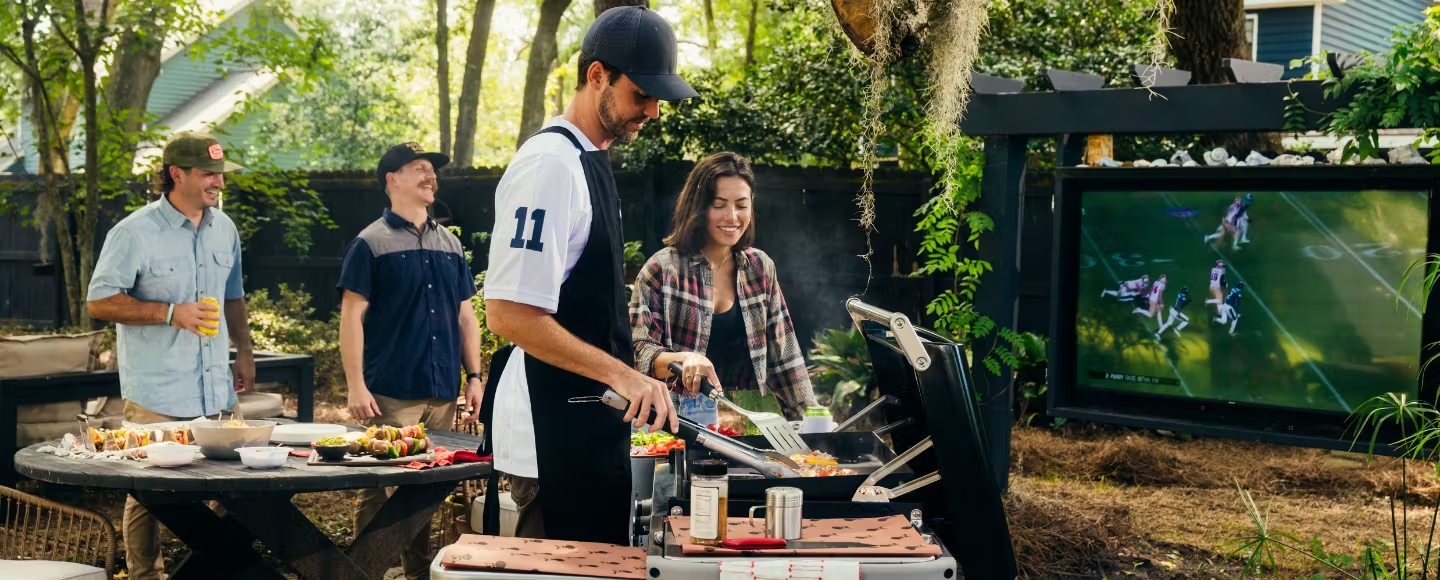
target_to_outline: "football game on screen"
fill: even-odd
[[[1083,193],[1076,325],[1078,385],[1195,398],[1349,412],[1374,396],[1388,392],[1415,393],[1422,336],[1416,279],[1409,282],[1397,301],[1402,273],[1426,248],[1428,197],[1419,191],[1284,192],[1280,191],[1149,192],[1092,192]]]

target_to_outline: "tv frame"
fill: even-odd
[[[1077,357],[1076,319],[1081,250],[1081,198],[1086,192],[1147,191],[1342,191],[1362,184],[1365,189],[1419,190],[1429,192],[1427,255],[1440,254],[1440,219],[1436,205],[1440,184],[1440,167],[1425,165],[1321,166],[1193,168],[1063,168],[1057,169],[1054,208],[1048,394],[1050,416],[1232,439],[1349,451],[1367,451],[1369,443],[1369,427],[1357,443],[1351,415],[1342,412],[1081,387]],[[1424,347],[1440,340],[1440,292],[1435,292],[1422,308],[1420,364],[1437,350]],[[1432,367],[1421,377],[1418,392],[1421,402],[1435,404],[1440,371]],[[1398,455],[1399,430],[1392,428],[1383,429],[1374,450],[1378,455]]]

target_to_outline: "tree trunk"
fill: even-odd
[[[751,0],[751,7],[746,40],[745,57],[745,64],[748,66],[754,64],[754,46],[756,31],[759,0]]]
[[[66,200],[70,198],[62,190],[61,177],[68,173],[67,154],[69,149],[63,145],[68,131],[60,126],[66,113],[58,111],[57,101],[67,106],[71,100],[62,87],[57,89],[57,95],[52,95],[46,90],[52,82],[63,87],[64,83],[47,74],[47,67],[37,52],[36,31],[39,21],[29,10],[30,6],[22,4],[22,20],[21,27],[24,55],[23,62],[16,62],[26,72],[36,144],[38,170],[42,178],[42,190],[37,200],[36,220],[41,230],[41,259],[47,261],[48,247],[45,233],[53,231],[59,245],[61,268],[61,281],[65,284],[67,312],[72,323],[80,321],[79,295],[74,257],[73,239],[69,225]]]
[[[110,68],[104,102],[116,138],[111,138],[118,148],[111,159],[118,165],[107,172],[121,175],[128,174],[133,165],[138,144],[133,136],[139,133],[145,121],[148,98],[160,71],[164,37],[164,25],[174,13],[167,2],[151,4],[146,15],[138,20],[137,26],[121,32]]]
[[[67,150],[63,147],[56,147],[56,128],[54,122],[57,116],[50,110],[49,97],[45,92],[45,84],[32,80],[31,97],[37,144],[38,168],[42,178],[42,192],[37,202],[38,210],[37,221],[43,221],[41,243],[43,249],[47,246],[44,233],[47,228],[54,233],[59,246],[61,279],[65,288],[67,312],[72,324],[81,323],[80,297],[74,245],[67,207],[68,187],[63,187],[61,183],[64,154]]]
[[[1176,32],[1171,38],[1171,51],[1177,62],[1177,68],[1192,72],[1192,84],[1221,84],[1229,82],[1223,63],[1224,58],[1248,59],[1249,55],[1244,35],[1244,0],[1175,0],[1175,8],[1171,23]],[[1242,160],[1251,150],[1278,152],[1282,149],[1279,133],[1225,133],[1206,136],[1206,144],[1223,146],[1231,154]]]
[[[85,122],[85,185],[84,202],[77,217],[78,273],[78,289],[88,289],[92,277],[95,257],[95,237],[100,209],[100,156],[98,94],[98,83],[95,66],[110,33],[109,25],[111,4],[109,0],[102,1],[96,19],[97,24],[93,29],[90,23],[90,13],[86,12],[84,0],[74,0],[75,19],[75,51],[81,66]],[[79,318],[75,320],[82,329],[89,329],[93,326],[87,308],[79,308],[77,304]]]
[[[468,45],[459,103],[458,117],[455,131],[454,162],[457,167],[470,167],[473,163],[474,144],[483,70],[494,7],[496,0],[476,0],[472,21],[472,26]]]
[[[1246,58],[1244,34],[1244,0],[1176,0],[1172,23],[1176,36],[1171,36],[1171,48],[1179,69],[1191,71],[1194,84],[1218,84],[1228,82],[1222,63],[1223,58]]]
[[[448,37],[449,33],[447,13],[448,5],[447,0],[436,0],[436,21],[437,25],[435,40],[437,51],[437,68],[438,102],[441,153],[448,156],[451,150],[450,101],[448,79],[449,74],[448,57]]]
[[[713,5],[714,0],[703,0],[703,6],[704,18],[706,29],[708,57],[713,68],[715,66],[717,57],[717,33],[714,20]]]
[[[522,115],[519,133],[517,137],[517,147],[543,126],[545,110],[544,94],[549,77],[554,65],[557,51],[556,34],[561,19],[572,0],[542,0],[541,9],[536,31],[530,46],[523,97]]]
[[[565,69],[561,68],[557,73],[557,90],[554,94],[553,105],[551,116],[556,116],[563,115],[565,102],[564,97],[566,90],[566,80]]]
[[[622,6],[642,6],[650,8],[649,0],[593,0],[594,14],[597,17],[605,11],[611,8]]]

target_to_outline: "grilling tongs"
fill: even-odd
[[[752,468],[768,479],[802,477],[797,471],[801,468],[795,461],[784,455],[773,451],[761,450],[709,430],[690,420],[683,417],[677,417],[679,424],[678,432],[672,433],[678,437],[697,444],[737,462]],[[628,409],[630,402],[611,389],[607,389],[599,400],[605,404],[622,412]],[[701,392],[714,389],[708,382],[702,382]],[[655,413],[652,408],[647,424],[654,421]]]
[[[775,413],[750,411],[742,408],[727,399],[705,379],[701,377],[699,393],[714,401],[722,404],[742,415],[756,426],[775,451],[783,455],[810,453],[810,449],[787,420]],[[667,368],[676,378],[683,376],[683,366],[678,362],[670,362]]]
[[[932,446],[932,439],[927,436],[922,441],[870,474],[857,489],[853,496],[851,501],[860,502],[887,502],[894,498],[918,489],[939,480],[940,476],[937,470],[894,488],[885,488],[877,485],[879,481]]]

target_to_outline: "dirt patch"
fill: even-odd
[[[1259,443],[1200,438],[1188,440],[1135,430],[1093,427],[1062,432],[1040,429],[1016,429],[1012,441],[1012,472],[1018,475],[1076,477],[1096,481],[1148,486],[1176,486],[1206,489],[1233,489],[1237,482],[1247,490],[1270,493],[1300,493],[1334,497],[1356,494],[1383,497],[1400,493],[1402,478],[1409,481],[1411,501],[1431,506],[1440,496],[1440,483],[1428,474],[1435,473],[1435,462],[1411,461],[1404,467],[1398,459],[1386,457],[1366,458],[1363,454],[1288,447]]]
[[[1234,554],[1238,540],[1254,533],[1255,524],[1245,510],[1236,483],[1249,491],[1271,530],[1294,537],[1286,541],[1310,553],[1318,546],[1324,554],[1356,558],[1366,546],[1378,542],[1387,561],[1393,561],[1392,537],[1407,545],[1413,562],[1420,563],[1429,533],[1436,495],[1433,462],[1409,462],[1402,475],[1412,485],[1407,538],[1391,529],[1391,495],[1402,480],[1401,462],[1387,457],[1367,461],[1363,455],[1211,439],[1188,440],[1117,428],[1094,428],[1069,434],[1037,429],[1019,429],[1014,432],[1011,492],[1007,505],[1018,558],[1028,577],[1238,578],[1243,558]],[[1276,576],[1284,578],[1308,577],[1327,570],[1305,555],[1281,551]],[[1402,509],[1397,497],[1395,505],[1397,520]],[[1352,563],[1347,568],[1358,575],[1359,567]]]
[[[1123,543],[1134,537],[1129,509],[1112,501],[1052,490],[1037,490],[1038,484],[1026,479],[1021,479],[1012,483],[1005,505],[1013,544],[1023,578],[1087,577],[1102,568],[1102,563],[1110,560]]]

